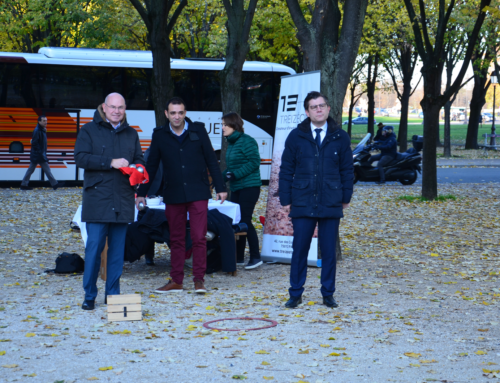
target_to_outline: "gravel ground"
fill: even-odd
[[[43,270],[53,268],[56,256],[63,251],[85,253],[79,234],[70,230],[69,223],[81,199],[81,189],[36,189],[30,192],[8,189],[0,189],[0,382],[81,382],[91,380],[118,382],[222,382],[246,379],[250,382],[272,381],[283,382],[423,382],[432,381],[447,382],[496,381],[500,375],[500,319],[497,312],[500,302],[500,231],[498,185],[463,184],[440,187],[440,195],[449,194],[456,198],[434,203],[399,200],[400,195],[419,195],[419,187],[385,186],[357,186],[350,210],[342,223],[343,259],[338,265],[336,299],[341,307],[331,310],[321,304],[318,268],[309,268],[303,306],[295,310],[284,309],[287,296],[289,265],[267,264],[253,271],[240,270],[236,278],[221,273],[207,276],[208,295],[194,295],[191,278],[187,278],[183,293],[171,296],[151,294],[151,290],[164,284],[170,268],[168,248],[157,245],[156,267],[146,267],[143,261],[125,265],[121,292],[142,294],[144,321],[108,323],[101,293],[96,310],[88,313],[79,309],[83,299],[82,276],[60,276],[44,274]],[[202,327],[204,322],[229,317],[269,318],[278,322],[276,327],[258,331],[208,331]],[[219,325],[234,328],[259,327],[259,322],[242,321]],[[267,190],[264,186],[256,215],[264,213]],[[104,285],[99,279],[100,292]]]

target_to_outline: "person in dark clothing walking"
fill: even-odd
[[[378,129],[374,138],[373,141],[376,142],[381,140],[384,139],[382,132],[384,127],[384,124],[381,122],[377,124]]]
[[[289,308],[295,308],[301,303],[307,274],[307,259],[313,235],[317,224],[319,245],[321,250],[322,262],[321,279],[323,302],[327,307],[338,307],[333,295],[335,291],[336,257],[336,242],[340,220],[343,216],[343,210],[348,208],[353,191],[353,160],[349,136],[334,121],[329,115],[330,108],[326,96],[314,91],[309,93],[304,100],[304,107],[308,117],[291,132],[286,140],[279,175],[279,194],[280,202],[292,219],[294,233],[289,292],[290,298],[285,306]]]
[[[185,103],[180,97],[175,97],[167,102],[165,113],[168,120],[167,124],[154,129],[152,137],[151,149],[146,167],[150,178],[154,180],[161,160],[164,171],[164,180],[163,201],[166,205],[165,214],[169,223],[171,242],[171,280],[165,285],[154,291],[158,293],[177,293],[183,291],[184,267],[186,255],[185,242],[185,231],[188,212],[190,223],[190,230],[193,246],[193,272],[195,289],[195,293],[207,293],[204,284],[204,277],[206,270],[206,243],[208,199],[212,197],[210,189],[207,168],[208,168],[217,192],[217,198],[223,203],[227,196],[226,190],[215,154],[206,130],[204,124],[199,122],[193,122],[186,117],[186,110]],[[137,208],[140,202],[146,204],[145,196],[148,192],[150,184],[142,184],[138,190],[136,202]]]
[[[47,154],[46,156],[47,148],[47,125],[48,121],[46,116],[40,116],[38,119],[38,123],[34,130],[31,142],[30,165],[22,181],[20,188],[22,190],[33,190],[33,188],[28,186],[31,176],[39,164],[47,176],[52,187],[55,190],[60,187],[64,186],[64,183],[58,183],[54,177],[48,164]]]
[[[129,177],[118,170],[131,164],[144,164],[142,151],[138,134],[126,121],[125,108],[125,100],[119,93],[112,93],[106,97],[104,103],[97,108],[92,121],[84,125],[78,134],[75,146],[75,159],[77,167],[84,169],[82,213],[82,222],[85,222],[88,235],[85,250],[85,267],[83,279],[85,298],[81,309],[94,310],[97,293],[97,281],[101,260],[101,254],[108,238],[107,262],[107,276],[105,290],[105,303],[107,303],[107,295],[120,295],[120,279],[124,263],[125,243],[128,224],[134,221],[134,207],[135,188],[130,185]]]
[[[376,142],[374,147],[382,152],[380,154],[372,156],[369,161],[369,163],[373,163],[374,161],[378,161],[377,167],[379,172],[379,180],[376,184],[385,184],[385,176],[384,167],[396,158],[397,154],[397,140],[395,135],[393,132],[393,126],[384,126],[382,132],[382,139]]]
[[[226,182],[229,182],[231,193],[231,201],[240,205],[241,215],[241,222],[246,223],[248,227],[247,236],[241,236],[236,245],[237,251],[237,264],[244,264],[244,256],[247,238],[250,250],[250,260],[244,269],[253,269],[263,264],[260,255],[258,236],[252,223],[253,212],[256,204],[259,198],[261,182],[260,173],[260,156],[256,140],[250,136],[244,133],[243,125],[243,121],[237,113],[230,113],[222,116],[222,126],[223,134],[228,142],[228,147],[226,153],[226,160],[227,168],[223,173]]]

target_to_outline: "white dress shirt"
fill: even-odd
[[[171,132],[175,134],[175,135],[180,137],[183,134],[188,130],[188,123],[189,122],[185,121],[184,128],[182,132],[180,133],[182,134],[178,134],[173,130],[171,125],[169,123],[169,125]]]
[[[313,137],[313,139],[316,139],[316,134],[315,129],[322,129],[322,131],[320,133],[320,142],[322,142],[326,135],[327,128],[327,124],[325,121],[325,123],[322,127],[318,127],[314,126],[311,122],[311,129]]]

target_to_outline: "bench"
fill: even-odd
[[[492,139],[490,138],[500,139],[500,134],[483,134],[482,137],[484,137],[485,141],[484,145],[484,149],[486,152],[487,148],[494,148],[496,151],[498,145],[495,140],[495,145],[490,145],[488,142],[488,138]]]

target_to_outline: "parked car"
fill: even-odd
[[[493,115],[490,113],[482,113],[483,122],[491,122],[493,119]]]
[[[367,125],[368,123],[368,117],[357,117],[352,120],[352,124],[363,124]],[[348,124],[348,120],[347,120],[343,122],[343,125],[347,125]],[[374,119],[374,124],[376,124],[376,122]]]
[[[422,110],[418,115],[418,119],[419,118],[423,119],[424,118],[424,114]]]

